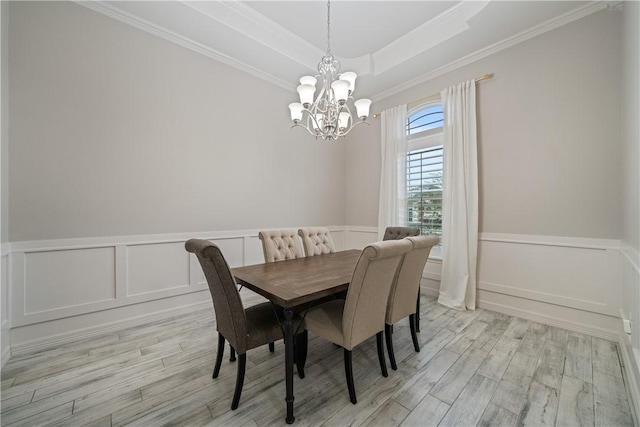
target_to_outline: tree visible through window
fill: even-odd
[[[409,140],[409,152],[407,156],[407,226],[419,228],[422,235],[430,234],[439,236],[442,242],[442,196],[443,174],[443,154],[442,137],[443,115],[442,105],[431,103],[419,107],[409,114],[407,125],[407,133]]]

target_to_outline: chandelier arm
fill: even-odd
[[[314,77],[306,76],[299,80],[301,84],[298,88],[301,102],[290,104],[291,114],[294,125],[305,128],[311,135],[324,140],[335,140],[349,133],[353,127],[366,122],[367,114],[361,119],[356,115],[354,116],[348,102],[352,103],[356,114],[362,105],[367,110],[372,101],[360,102],[364,100],[355,101],[352,95],[356,74],[352,72],[340,74],[340,62],[331,54],[330,35],[331,14],[330,0],[327,0],[327,52],[318,65],[318,74]],[[315,85],[320,77],[322,81],[317,95],[314,100],[313,93],[317,89]],[[344,87],[346,81],[349,85]]]

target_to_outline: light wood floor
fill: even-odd
[[[396,325],[394,337],[399,369],[383,379],[378,367],[375,338],[354,349],[354,375],[359,404],[350,404],[344,377],[342,349],[311,335],[305,380],[295,377],[295,413],[297,426],[316,425],[338,426],[513,425],[606,426],[633,425],[616,343],[480,309],[463,313],[438,306],[433,298],[422,296],[421,352],[414,353],[406,321]],[[251,426],[284,425],[284,397],[283,344],[277,342],[275,354],[265,347],[249,351],[245,384],[238,411],[229,410],[235,382],[235,363],[228,362],[228,348],[219,379],[211,379],[217,341],[212,310],[206,309],[183,316],[10,359],[2,372],[1,425],[119,426],[200,425]],[[251,291],[241,292],[249,300]]]

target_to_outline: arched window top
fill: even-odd
[[[442,128],[444,117],[442,105],[439,100],[421,104],[413,108],[409,112],[407,122],[407,135],[412,135],[436,129]]]

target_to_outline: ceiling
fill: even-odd
[[[330,41],[331,51],[341,62],[343,71],[355,71],[359,76],[356,85],[356,97],[382,98],[550,30],[611,6],[608,2],[591,1],[352,1],[332,0],[330,7],[331,12]],[[327,49],[327,3],[322,0],[287,1],[79,1],[82,5],[199,52],[295,92],[298,80],[303,75],[316,74],[317,65]]]

